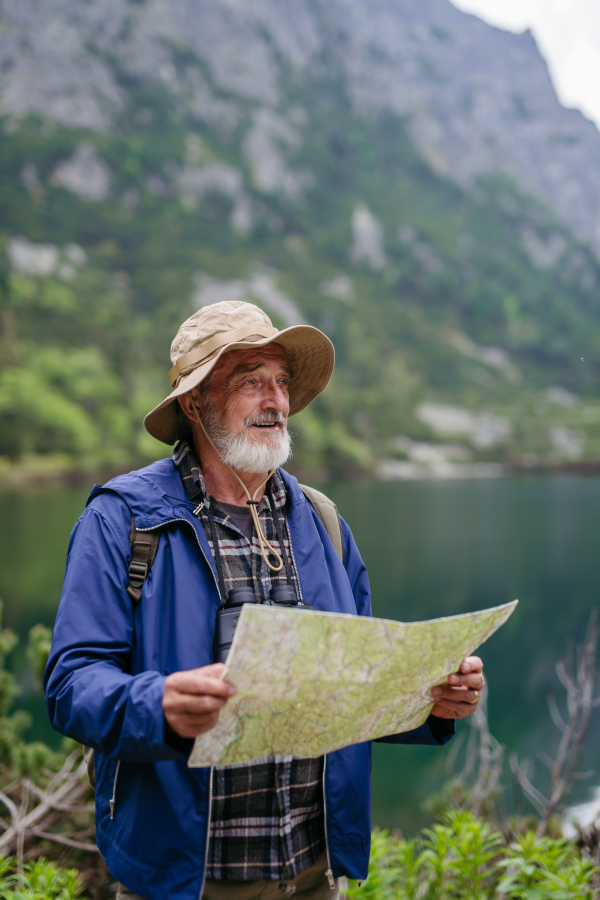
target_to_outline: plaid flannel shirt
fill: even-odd
[[[292,879],[315,862],[325,848],[323,808],[323,759],[308,759],[279,755],[243,764],[214,768],[212,813],[207,868],[207,878],[227,880]],[[283,551],[290,565],[275,574],[265,565],[256,536],[250,541],[207,492],[200,467],[193,450],[185,440],[175,448],[173,458],[190,500],[203,507],[197,512],[214,556],[213,524],[220,557],[219,575],[221,596],[225,598],[232,587],[253,586],[258,600],[267,600],[272,585],[288,583],[287,567],[298,596],[300,589],[286,519],[287,496],[284,484],[277,471],[270,480],[258,510],[267,539],[282,553],[272,514],[282,515]]]

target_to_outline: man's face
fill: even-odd
[[[234,468],[252,472],[264,472],[283,464],[290,455],[290,439],[286,428],[289,411],[289,385],[292,375],[282,348],[275,343],[261,348],[231,351],[223,356],[211,375],[209,386],[202,391],[193,391],[194,395],[200,394],[203,423],[224,460]]]
[[[219,412],[223,425],[234,435],[243,434],[247,420],[259,419],[264,421],[248,427],[248,437],[253,441],[269,440],[268,435],[285,428],[289,411],[289,386],[291,372],[282,349],[278,344],[269,344],[262,348],[230,351],[222,357],[212,374],[209,389],[210,399]]]

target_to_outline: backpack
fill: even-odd
[[[135,608],[141,599],[143,586],[153,565],[157,552],[160,539],[160,528],[150,531],[141,531],[136,528],[134,517],[132,516],[129,538],[132,556],[129,568],[129,580],[126,590]],[[344,563],[343,539],[340,516],[335,503],[320,491],[305,485],[299,486],[315,511],[326,530],[334,546],[340,561]],[[94,749],[84,746],[84,758],[86,762],[89,783],[95,790],[95,770]]]
[[[129,567],[129,582],[126,590],[135,607],[140,602],[144,583],[148,576],[155,559],[160,539],[160,529],[149,531],[136,530],[134,518],[132,517],[129,539],[132,553],[132,557]],[[324,494],[313,488],[304,485],[300,485],[302,491],[317,514],[332,541],[338,556],[343,565],[344,559],[343,539],[340,518],[336,504]]]

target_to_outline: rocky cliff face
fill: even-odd
[[[260,304],[280,326],[305,321],[328,333],[336,345],[337,367],[329,390],[299,417],[294,448],[295,465],[340,474],[378,470],[385,476],[494,474],[499,466],[597,465],[600,455],[600,263],[597,225],[600,134],[581,114],[561,108],[531,36],[506,34],[456,10],[447,0],[11,0],[0,0],[0,480],[35,456],[40,466],[127,467],[163,452],[142,429],[142,415],[165,395],[166,350],[178,326],[195,308],[222,300],[244,299]]]
[[[34,112],[66,125],[104,131],[129,110],[130,85],[141,82],[160,84],[170,92],[175,105],[222,132],[244,130],[244,153],[259,186],[283,192],[292,202],[310,182],[310,172],[289,172],[284,159],[304,140],[302,108],[290,110],[286,85],[307,82],[315,92],[325,80],[337,77],[358,112],[397,114],[406,120],[413,139],[433,169],[469,186],[482,173],[505,172],[549,207],[573,231],[600,251],[600,133],[581,113],[561,107],[532,36],[506,33],[456,9],[445,0],[225,0],[3,0],[0,34],[0,111],[15,117]],[[242,197],[238,221],[244,222]]]

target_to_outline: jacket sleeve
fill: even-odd
[[[51,723],[56,730],[110,757],[146,761],[180,758],[181,754],[165,740],[162,700],[165,676],[157,671],[147,671],[134,675],[130,674],[134,634],[132,603],[126,592],[130,557],[129,532],[131,513],[128,506],[118,496],[105,494],[96,499],[83,514],[73,530],[69,546],[65,579],[54,630],[53,641],[44,679],[47,706]]]
[[[444,745],[452,738],[455,733],[455,720],[451,719],[443,719],[430,715],[424,724],[418,728],[405,732],[386,736],[376,739],[377,743],[398,744],[413,744]]]
[[[370,589],[367,571],[359,552],[350,529],[346,522],[341,518],[344,550],[344,565],[354,594],[358,615],[372,616],[370,596]],[[448,742],[455,733],[455,725],[454,720],[441,719],[430,715],[426,722],[418,728],[402,733],[386,736],[376,740],[381,743],[442,745]]]

